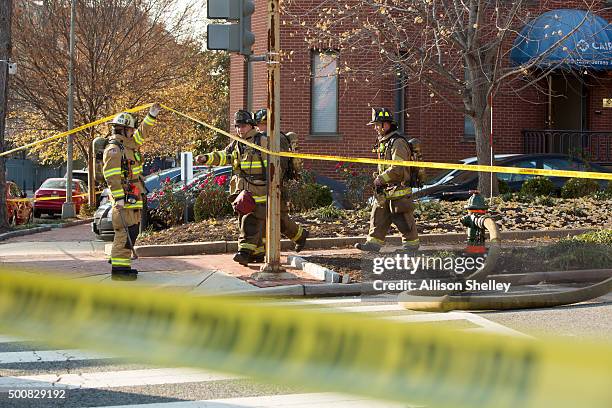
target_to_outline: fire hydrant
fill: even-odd
[[[461,218],[460,222],[467,227],[468,245],[468,252],[482,253],[486,251],[485,246],[485,230],[489,231],[491,242],[499,242],[500,238],[499,231],[495,222],[487,213],[488,207],[484,199],[477,190],[471,190],[472,194],[464,208],[468,211],[467,215]]]

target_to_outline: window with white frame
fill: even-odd
[[[337,53],[333,52],[324,52],[315,50],[312,54],[311,65],[312,78],[311,87],[311,134],[338,134],[338,94]]]

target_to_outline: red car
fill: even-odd
[[[26,199],[26,193],[22,192],[16,184],[10,181],[6,183],[6,192],[7,214],[8,222],[11,227],[22,224],[31,223],[33,220],[33,207],[31,201]]]
[[[66,178],[51,178],[44,181],[40,187],[35,193],[34,212],[34,216],[38,218],[43,214],[55,215],[56,214],[61,214],[62,210],[62,206],[65,201],[66,193]],[[81,205],[88,202],[86,185],[80,180],[73,179],[73,186],[72,195],[76,213],[79,213]]]

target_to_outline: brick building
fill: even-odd
[[[372,106],[385,106],[399,113],[400,123],[406,135],[421,138],[425,160],[449,162],[475,155],[475,143],[471,121],[460,112],[454,111],[443,102],[432,105],[428,90],[419,85],[409,86],[398,92],[392,79],[385,78],[364,83],[350,81],[344,84],[342,74],[316,78],[312,72],[323,72],[347,61],[353,62],[366,58],[377,58],[371,55],[331,52],[322,56],[319,50],[312,50],[301,35],[293,35],[294,30],[283,24],[281,28],[281,46],[284,51],[293,51],[291,60],[283,63],[281,87],[281,129],[298,133],[302,152],[372,157],[371,149],[375,139],[373,130],[367,126]],[[580,146],[587,147],[594,161],[612,165],[612,107],[605,107],[606,101],[612,102],[612,29],[609,40],[602,48],[609,47],[602,57],[608,59],[608,68],[596,71],[575,68],[583,81],[572,76],[552,73],[549,86],[556,94],[566,96],[553,99],[531,87],[515,95],[507,94],[495,96],[493,117],[494,149],[496,154],[509,153],[550,152]],[[266,64],[261,62],[251,63],[251,76],[242,56],[232,54],[230,84],[230,113],[247,106],[248,94],[247,77],[252,77],[252,110],[266,106]],[[255,0],[256,10],[252,20],[252,26],[256,39],[254,55],[263,55],[266,51],[267,25],[266,0]],[[539,16],[547,11],[580,6],[581,1],[537,1],[533,0],[533,17]],[[317,162],[311,164],[316,171],[332,177],[334,162]],[[596,14],[612,22],[612,9],[604,9],[609,0],[600,0],[603,11]],[[561,146],[562,136],[552,131],[560,129],[574,131],[563,140],[572,140],[569,145]],[[319,4],[321,0],[301,0],[296,7],[307,9]]]

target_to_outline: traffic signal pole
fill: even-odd
[[[286,273],[280,262],[280,253],[281,249],[280,240],[281,236],[280,229],[280,211],[281,199],[280,178],[282,174],[280,163],[280,157],[276,155],[268,155],[268,195],[267,200],[266,247],[266,262],[261,268],[261,272],[254,274],[253,278],[262,280],[285,278],[295,278],[292,274]],[[280,152],[280,17],[279,0],[268,0],[268,57],[267,61],[268,69],[268,137],[269,149],[273,152]]]
[[[266,61],[268,68],[268,99],[267,103],[268,113],[268,148],[273,152],[280,152],[280,9],[279,0],[267,0],[268,28],[268,44],[266,56],[252,56],[252,48],[255,42],[255,36],[251,30],[251,16],[255,10],[254,0],[207,0],[207,18],[216,20],[225,19],[225,23],[207,25],[207,49],[212,50],[222,50],[238,53],[246,57],[248,87],[247,94],[247,109],[252,111],[252,61]],[[266,237],[266,263],[262,266],[261,271],[252,275],[252,279],[263,280],[296,278],[293,274],[286,273],[280,264],[280,215],[281,201],[280,178],[282,174],[279,155],[268,155],[267,177],[268,183]]]

